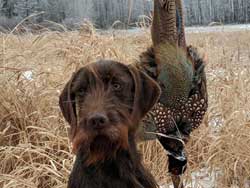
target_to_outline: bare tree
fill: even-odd
[[[11,18],[18,15],[17,14],[15,11],[15,3],[17,3],[13,0],[2,0],[1,5],[1,14],[2,16],[6,16],[7,18]]]

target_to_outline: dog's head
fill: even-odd
[[[90,164],[96,161],[103,160],[105,155],[114,155],[119,148],[128,149],[129,146],[128,139],[129,134],[133,134],[137,129],[139,122],[143,117],[153,106],[158,100],[160,93],[160,89],[157,83],[149,77],[132,66],[128,66],[114,61],[100,61],[84,67],[74,74],[63,90],[60,97],[60,107],[65,118],[71,127],[70,134],[71,140],[73,144],[73,152],[77,153],[80,148],[84,148],[85,152],[87,151],[91,154],[91,158],[88,163]]]

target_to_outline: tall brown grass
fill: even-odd
[[[117,60],[126,63],[130,63],[138,59],[138,55],[151,43],[149,32],[132,35],[122,35],[114,33],[109,35],[99,35],[93,31],[89,33],[83,32],[67,32],[63,33],[49,32],[38,35],[29,34],[21,35],[2,34],[0,46],[0,188],[7,188],[21,187],[33,188],[66,187],[67,179],[72,167],[74,157],[71,152],[71,147],[67,135],[68,126],[62,117],[58,105],[58,96],[63,86],[77,68],[102,58]],[[189,158],[188,170],[183,177],[187,183],[192,183],[192,187],[202,187],[199,183],[203,177],[197,177],[195,182],[190,175],[202,169],[208,169],[207,176],[211,176],[216,172],[214,183],[215,187],[225,188],[234,186],[245,187],[250,178],[250,67],[250,32],[188,34],[188,43],[198,47],[202,53],[206,53],[208,57],[207,72],[209,99],[209,107],[208,112],[200,129],[194,131],[187,147]],[[145,164],[149,168],[160,183],[168,183],[167,165],[165,153],[157,141],[153,141],[139,145],[144,157]],[[32,79],[25,78],[27,71],[32,71]]]

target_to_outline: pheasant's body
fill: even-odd
[[[207,108],[207,102],[206,79],[204,69],[204,62],[198,55],[197,50],[189,46],[185,54],[186,56],[179,59],[178,63],[174,64],[163,64],[161,68],[159,68],[155,61],[155,55],[153,47],[149,49],[141,55],[141,59],[137,66],[157,81],[161,87],[162,93],[158,102],[145,120],[147,122],[154,121],[150,123],[155,126],[155,130],[160,133],[167,134],[175,134],[176,130],[183,134],[179,136],[188,136],[192,130],[198,127],[201,123]],[[145,129],[147,129],[148,122],[145,126]],[[159,73],[156,72],[160,69]]]
[[[187,160],[184,150],[184,142],[186,142],[192,130],[198,127],[201,123],[207,109],[207,94],[206,79],[204,70],[205,64],[203,60],[198,54],[195,48],[186,46],[182,5],[181,0],[154,0],[154,14],[152,28],[151,30],[153,46],[141,55],[140,60],[137,64],[137,67],[146,73],[158,82],[161,88],[162,92],[161,96],[158,102],[152,110],[146,117],[143,122],[144,132],[158,132],[158,139],[168,153],[169,161],[169,170],[172,176],[175,188],[182,186],[179,176],[184,172]]]
[[[206,81],[204,69],[205,64],[194,48],[188,46],[186,60],[174,65],[166,64],[160,68],[158,73],[159,68],[155,61],[156,58],[153,47],[149,49],[141,55],[140,63],[138,62],[137,67],[149,75],[157,81],[161,87],[162,93],[158,102],[151,111],[147,115],[143,121],[143,139],[145,140],[157,138],[155,135],[147,134],[147,132],[156,132],[164,136],[158,136],[159,140],[168,154],[169,160],[169,170],[172,174],[172,178],[176,188],[177,188],[180,182],[179,176],[185,171],[187,159],[184,149],[184,142],[188,141],[189,136],[193,129],[197,128],[201,123],[206,112],[208,103]]]

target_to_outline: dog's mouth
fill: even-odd
[[[94,137],[93,140],[97,140],[101,139],[102,140],[104,141],[115,142],[119,139],[121,135],[120,130],[115,127],[117,126],[109,126],[106,128],[95,131]],[[106,140],[104,140],[102,139],[106,138]]]
[[[126,126],[124,125],[109,125],[104,128],[100,129],[90,130],[83,129],[79,129],[78,133],[75,137],[73,141],[73,151],[75,154],[79,152],[85,155],[88,155],[88,159],[86,162],[87,166],[98,161],[103,161],[103,160],[112,158],[116,157],[117,151],[120,150],[127,150],[128,148],[128,130]]]
[[[88,156],[84,164],[87,166],[97,163],[101,163],[105,161],[106,160],[111,159],[116,157],[117,152],[119,148],[119,141],[116,141],[116,142],[112,140],[106,135],[97,135],[89,144],[88,155],[86,156]]]
[[[103,134],[99,134],[101,135],[98,135],[94,138],[90,144],[90,151],[93,152],[110,152],[116,149],[118,144],[118,141],[116,141],[112,140],[109,136]]]

